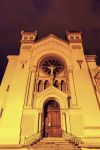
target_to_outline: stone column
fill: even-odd
[[[42,113],[39,113],[38,116],[38,131],[36,132],[40,132],[41,130],[41,125],[42,117]]]
[[[71,94],[70,97],[71,95],[70,106],[73,107],[77,107],[78,103],[77,105],[77,100],[76,93],[74,80],[73,73],[72,69],[68,69],[68,71],[69,82],[70,88],[69,86]]]
[[[41,131],[42,118],[42,113],[39,113],[39,131]]]
[[[45,90],[45,80],[42,80],[43,84],[43,90]]]
[[[65,130],[67,134],[67,124],[66,117],[66,113],[64,113],[65,121]]]
[[[35,86],[35,79],[36,71],[36,67],[34,66],[31,71],[30,73],[29,86],[28,85],[27,90],[26,103],[26,107],[32,107],[33,101],[33,95],[35,88],[34,90]]]
[[[63,111],[62,113],[62,120],[63,130],[66,131],[67,131],[66,120],[65,116],[66,118],[66,115]]]

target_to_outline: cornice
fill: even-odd
[[[87,62],[94,62],[96,58],[96,55],[85,55],[85,58]]]
[[[32,43],[33,45],[34,41],[35,40],[20,40],[21,43]]]
[[[14,60],[18,58],[20,56],[16,55],[8,55],[7,58],[9,60]]]

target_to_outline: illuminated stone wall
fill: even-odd
[[[45,101],[48,101],[51,97],[58,102],[60,106],[61,118],[61,129],[67,132],[83,138],[84,140],[89,141],[92,137],[92,141],[100,136],[100,82],[95,76],[98,68],[96,64],[94,55],[85,56],[84,53],[82,44],[81,33],[79,32],[68,32],[66,36],[68,37],[65,41],[53,35],[50,35],[40,40],[36,40],[37,32],[24,32],[23,30],[20,50],[19,56],[8,56],[8,63],[1,86],[0,91],[0,111],[1,109],[0,118],[0,144],[15,144],[24,143],[25,137],[29,137],[29,136],[41,131],[43,124],[43,110]],[[52,79],[53,76],[45,74],[41,71],[40,64],[43,59],[50,56],[57,57],[64,63],[64,70],[59,74],[54,77],[56,79]],[[57,79],[61,84],[61,80],[65,79],[67,86],[68,84],[68,89],[64,91],[52,85],[51,80],[55,80]],[[47,79],[50,83],[47,89],[43,89],[40,93],[37,89],[39,79],[43,80]],[[88,137],[86,139],[83,137]]]

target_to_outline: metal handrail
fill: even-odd
[[[72,143],[74,143],[76,145],[80,146],[82,143],[83,145],[83,143],[82,139],[70,133],[66,133],[66,132],[62,130],[62,135],[64,138]]]
[[[32,136],[26,137],[25,138],[24,144],[26,145],[29,145],[33,143],[35,143],[42,138],[42,132],[40,130],[40,132],[30,135]]]

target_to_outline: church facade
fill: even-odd
[[[19,55],[8,55],[8,64],[4,76],[0,89],[0,144],[24,144],[28,138],[35,134],[43,135],[41,137],[59,137],[64,136],[64,132],[69,135],[71,134],[77,137],[81,138],[84,143],[100,143],[100,67],[96,65],[95,55],[85,55],[83,50],[81,32],[67,32],[65,41],[52,34],[40,40],[36,40],[37,38],[37,32],[26,32],[22,31],[21,34],[22,35],[20,51]]]

